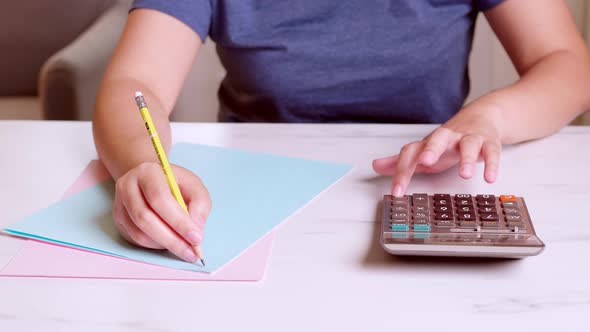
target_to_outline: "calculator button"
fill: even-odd
[[[391,212],[393,212],[400,211],[398,212],[408,211],[408,206],[406,204],[400,205],[402,204],[392,204],[390,208]],[[401,210],[402,209],[404,210]]]
[[[402,224],[402,223],[406,223],[409,221],[406,219],[391,219],[391,221],[390,219],[391,223]]]
[[[392,197],[392,204],[395,205],[407,205],[408,201],[406,197]]]
[[[428,204],[428,195],[426,194],[413,194],[412,197],[412,201],[413,205],[417,206],[418,205],[427,206]]]
[[[497,203],[493,200],[489,200],[489,199],[487,200],[480,200],[477,202],[478,206],[495,206],[496,204]]]
[[[391,230],[395,232],[397,231],[406,232],[409,230],[409,225],[405,223],[392,223],[391,226]]]
[[[516,215],[510,214],[505,216],[507,222],[521,222],[522,220],[522,219],[521,215]]]
[[[407,213],[408,212],[408,208],[406,206],[400,205],[395,205],[391,207],[391,212],[403,212]]]
[[[520,212],[518,208],[516,207],[505,207],[503,210],[505,214],[519,214]]]
[[[474,207],[472,206],[458,206],[457,208],[457,212],[464,212],[462,213],[472,212],[474,211]]]
[[[428,212],[429,210],[427,206],[414,206],[412,209],[412,210],[414,213],[421,212]]]
[[[482,194],[483,195],[477,195],[476,198],[477,202],[487,200],[491,201],[495,201],[495,197],[494,195]]]
[[[407,223],[408,221],[409,220],[404,218],[401,218],[397,219],[391,219],[389,220],[393,223]]]
[[[467,194],[456,194],[455,197],[456,200],[464,199],[471,200],[472,196],[473,195]]]
[[[517,207],[517,202],[511,201],[501,202],[502,207]]]
[[[475,214],[473,213],[459,213],[457,218],[461,221],[475,221]]]
[[[463,199],[459,199],[461,200],[456,200],[456,205],[459,206],[471,206],[473,204],[471,200]]]
[[[435,213],[443,213],[452,212],[452,208],[449,206],[438,206],[434,208]]]
[[[451,200],[449,199],[435,199],[434,201],[434,205],[437,206],[450,206],[451,204]]]
[[[453,214],[451,213],[435,213],[435,219],[438,220],[452,220],[453,218]]]
[[[515,202],[516,200],[516,196],[512,195],[501,195],[499,199],[500,199],[501,202],[509,202],[507,201]]]
[[[525,229],[525,224],[522,222],[508,222],[508,226],[511,228],[518,227],[520,229]]]
[[[495,213],[497,212],[495,207],[491,206],[482,206],[477,210],[481,213]]]
[[[485,221],[482,223],[482,227],[485,228],[498,228],[500,227],[500,223],[495,221]]]
[[[451,198],[450,194],[434,194],[433,197],[435,200],[443,200],[441,199],[447,200],[451,200]]]
[[[394,220],[407,220],[408,214],[404,212],[394,212],[392,213],[391,214],[391,219]]]
[[[465,228],[475,228],[476,226],[476,222],[474,221],[460,221],[460,227]]]
[[[480,215],[480,219],[483,221],[498,221],[499,219],[499,217],[497,213],[484,213]]]
[[[453,227],[455,225],[453,220],[436,220],[436,225],[440,227]]]
[[[415,224],[417,223],[413,224],[413,230],[419,232],[429,232],[431,231],[431,227],[430,224]]]
[[[413,218],[415,220],[428,220],[429,218],[429,214],[427,213],[421,212],[417,212],[419,213],[414,213]]]

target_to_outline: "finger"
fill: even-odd
[[[113,217],[115,222],[115,226],[126,240],[136,245],[154,249],[163,249],[163,247],[154,241],[142,231],[137,228],[129,216],[125,207],[122,202],[122,197],[125,196],[127,186],[129,185],[126,179],[123,178],[116,182],[116,189],[113,207]]]
[[[487,182],[491,183],[496,180],[499,166],[499,162],[501,149],[501,143],[492,142],[488,141],[483,144],[482,153],[484,159],[485,165],[484,174],[484,178]]]
[[[444,171],[457,164],[458,160],[457,156],[453,154],[443,154],[436,164],[430,166],[426,166],[418,163],[415,170],[415,173],[438,173]],[[395,156],[381,159],[386,159],[395,157],[395,162],[391,165],[386,166],[388,167],[387,173],[382,175],[391,175],[395,174],[397,162],[399,155]],[[389,168],[393,168],[393,170],[389,170]]]
[[[194,223],[201,238],[202,240],[204,236],[204,230],[206,222],[206,219],[202,217],[198,207],[197,204],[190,204],[189,202],[188,208],[191,219]]]
[[[483,143],[483,139],[479,136],[473,135],[467,135],[462,138],[459,144],[460,149],[460,153],[461,159],[459,167],[459,173],[462,178],[467,179],[472,178],[474,170],[474,166],[481,152],[482,147]]]
[[[421,154],[419,158],[420,163],[426,166],[431,166],[437,163],[441,156],[448,148],[451,144],[452,135],[452,131],[445,128],[440,127],[430,134],[425,140],[425,145]]]
[[[375,172],[381,175],[388,176],[394,175],[396,171],[397,162],[399,158],[399,154],[392,156],[383,158],[373,159],[372,166]],[[456,164],[456,159],[451,160],[443,157],[445,159],[439,159],[439,162],[431,166],[426,166],[419,163],[416,168],[415,173],[437,173],[445,170]]]
[[[148,248],[155,249],[163,249],[163,247],[154,241],[136,226],[131,219],[128,214],[126,210],[123,206],[120,199],[115,198],[113,209],[113,216],[115,220],[115,226],[119,231],[123,238],[124,238],[129,242],[136,245]]]
[[[395,155],[395,156],[377,159],[373,160],[373,168],[378,174],[386,176],[390,176],[396,174],[396,168],[397,162],[399,155]],[[426,166],[419,164],[416,166],[415,173],[437,173],[445,170],[456,164],[456,160],[451,161],[443,156],[439,161],[439,162],[432,166]]]
[[[177,256],[189,262],[194,263],[197,259],[196,253],[192,247],[175,232],[150,208],[144,199],[140,188],[138,184],[127,186],[127,195],[123,198],[122,202],[128,212],[130,217],[135,225],[148,236],[156,242]]]
[[[205,186],[200,179],[200,178],[190,171],[182,167],[174,165],[174,171],[178,180],[180,189],[185,200],[188,204],[189,212],[193,221],[198,225],[203,225],[208,217],[212,206],[212,204],[209,193]]]
[[[445,171],[450,168],[457,164],[458,160],[457,156],[450,154],[444,154],[437,163],[431,166],[426,166],[418,164],[416,168],[415,173],[425,173],[429,174],[434,173],[439,173]]]
[[[372,161],[372,166],[375,171],[376,172],[381,175],[390,176],[394,174],[396,169],[397,162],[399,155],[394,155],[394,156],[376,159]]]
[[[146,169],[142,176],[139,177],[138,182],[139,186],[147,204],[164,222],[186,241],[193,245],[197,245],[202,241],[202,237],[198,228],[187,213],[182,208],[171,193],[169,186],[161,170],[155,165],[147,167],[155,167],[157,172],[154,172],[150,169]]]
[[[403,147],[399,155],[396,167],[396,171],[393,177],[392,184],[392,192],[395,197],[402,197],[406,190],[410,180],[415,171],[418,161],[418,157],[423,147],[423,142],[413,142]]]

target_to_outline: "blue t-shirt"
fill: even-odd
[[[219,89],[220,109],[220,121],[275,122],[358,122],[381,123],[441,123],[453,116],[461,107],[468,93],[469,81],[467,66],[472,42],[475,19],[478,12],[488,10],[504,0],[174,0],[136,0],[132,8],[150,8],[169,14],[189,26],[204,40],[209,37],[216,42],[218,54],[227,73]]]

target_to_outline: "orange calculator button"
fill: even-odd
[[[516,196],[512,195],[501,195],[500,197],[500,201],[503,202],[516,201]]]

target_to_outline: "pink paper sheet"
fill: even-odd
[[[264,276],[268,258],[272,249],[274,234],[270,233],[262,238],[219,271],[213,274],[171,269],[89,252],[31,240],[22,240],[25,242],[19,251],[0,272],[0,276],[25,277],[93,278],[114,279],[184,280],[237,281],[260,281]],[[95,160],[90,163],[80,176],[66,192],[65,197],[78,192],[109,178],[109,174],[100,162]]]

